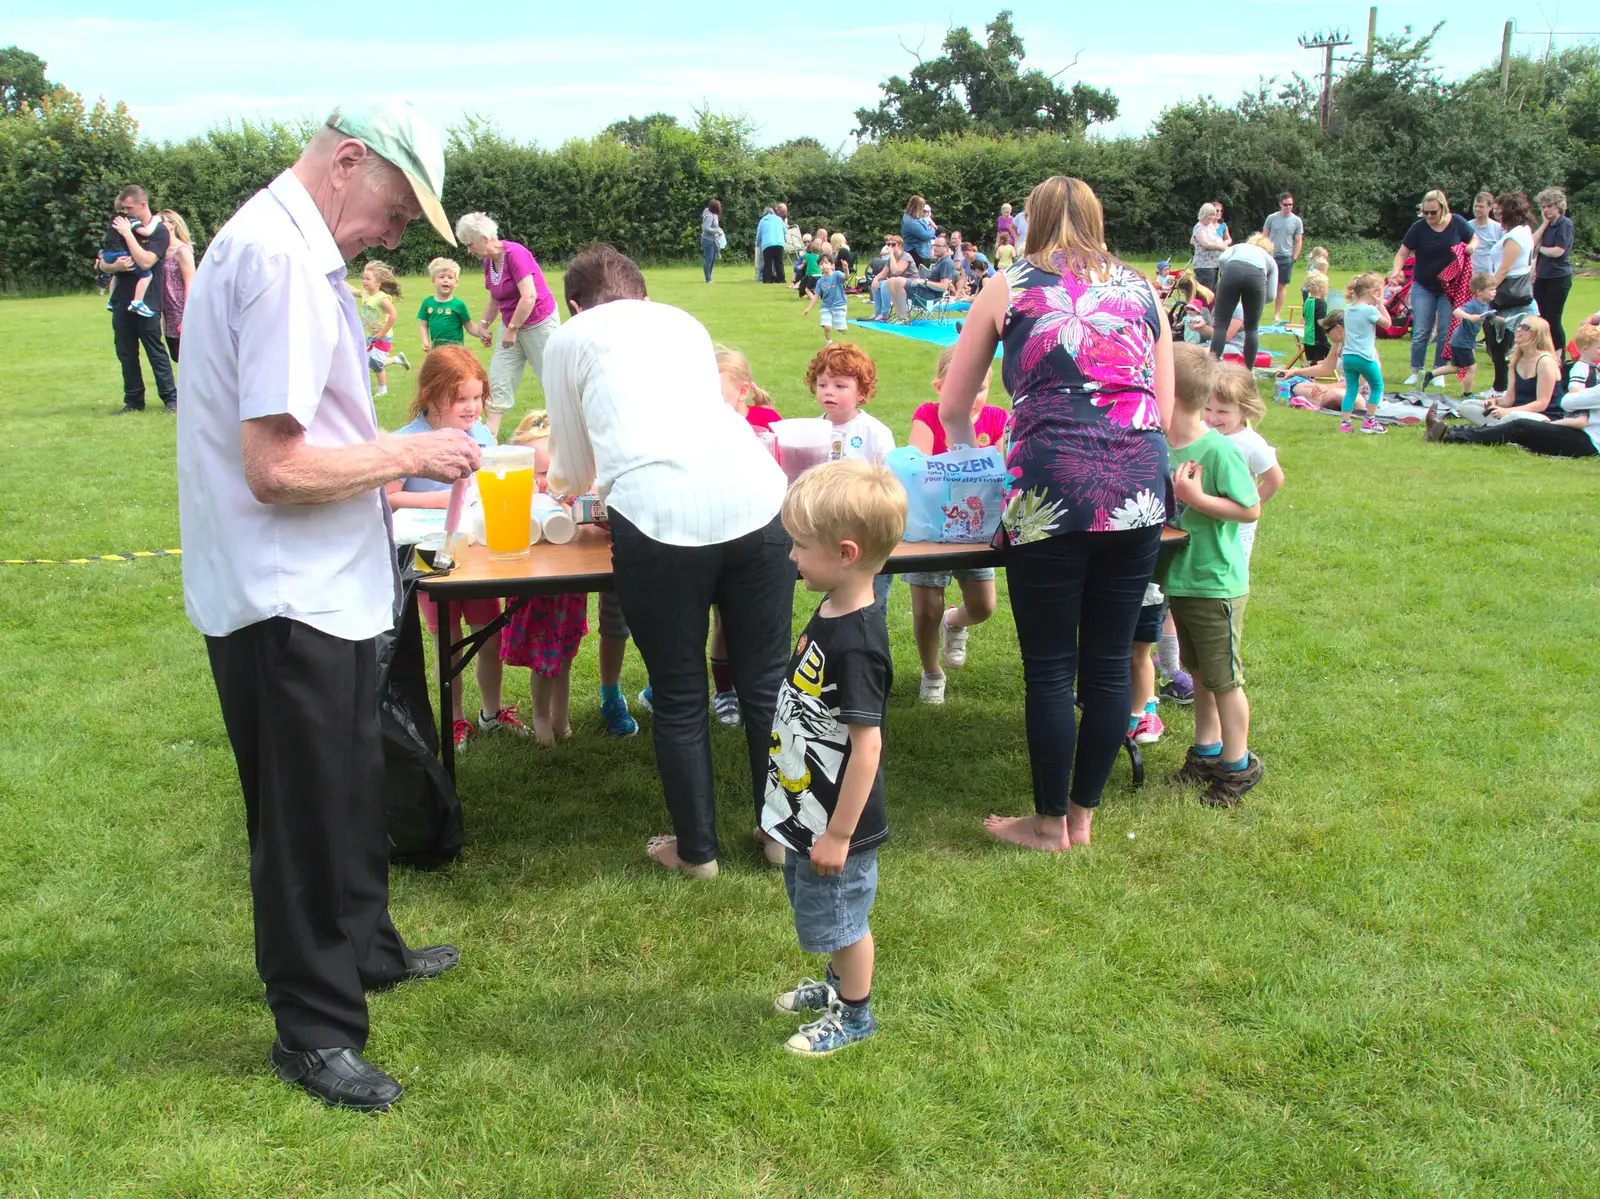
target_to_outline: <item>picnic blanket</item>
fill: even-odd
[[[956,344],[960,331],[958,322],[930,321],[915,321],[909,324],[901,325],[878,321],[864,321],[850,320],[849,324],[858,328],[902,337],[942,347]],[[997,346],[994,357],[999,360],[1002,356],[1003,350]]]

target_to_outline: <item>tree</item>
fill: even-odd
[[[875,109],[858,109],[856,137],[883,140],[929,138],[971,132],[986,136],[1037,133],[1078,135],[1091,124],[1115,119],[1120,106],[1112,93],[1077,82],[1068,90],[1055,81],[1061,70],[1050,76],[1037,69],[1024,69],[1025,45],[1012,24],[1012,12],[1003,9],[985,28],[987,42],[979,43],[966,27],[950,28],[942,44],[943,56],[918,62],[908,79],[895,75],[881,85],[884,97]]]
[[[642,118],[631,116],[608,125],[603,131],[603,135],[612,137],[635,149],[641,148],[647,143],[651,129],[662,126],[678,127],[677,118],[669,114],[658,112]]]
[[[39,109],[44,99],[56,88],[45,76],[46,63],[35,54],[12,45],[0,50],[0,115],[17,115]]]

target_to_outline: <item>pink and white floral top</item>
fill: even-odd
[[[1008,467],[1013,479],[1001,525],[1010,544],[1022,544],[1069,532],[1126,530],[1162,524],[1166,519],[1167,451],[1154,392],[1154,352],[1163,315],[1149,282],[1135,270],[1116,262],[1104,281],[1080,278],[1058,253],[1053,274],[1021,259],[1006,272],[1012,296],[1003,331],[1003,382],[1014,401]]]

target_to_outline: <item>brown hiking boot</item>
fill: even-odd
[[[1237,805],[1245,794],[1259,783],[1264,775],[1264,763],[1255,753],[1249,753],[1246,768],[1234,772],[1223,768],[1219,769],[1212,783],[1200,797],[1200,802],[1213,807],[1232,807]]]
[[[1177,771],[1168,776],[1168,784],[1193,786],[1213,783],[1222,774],[1221,755],[1209,757],[1198,754],[1192,744],[1188,748],[1183,766]]]
[[[1425,417],[1425,440],[1429,442],[1443,442],[1447,440],[1447,424],[1438,416],[1438,405],[1434,404],[1429,407]]]

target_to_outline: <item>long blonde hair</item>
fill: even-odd
[[[1509,360],[1510,369],[1516,370],[1520,358],[1531,356],[1536,363],[1539,357],[1547,355],[1553,356],[1555,351],[1549,323],[1545,319],[1535,316],[1530,316],[1522,319],[1518,327],[1528,329],[1531,336],[1524,345],[1515,346]]]
[[[379,292],[398,299],[401,295],[401,288],[397,277],[392,268],[385,263],[375,260],[367,263],[363,269],[362,275],[371,270],[377,280]]]
[[[178,240],[184,244],[192,246],[192,239],[186,221],[180,214],[173,210],[169,209],[158,212],[158,217],[171,225]]]
[[[1103,208],[1092,190],[1082,179],[1057,175],[1040,182],[1029,194],[1025,206],[1029,221],[1026,259],[1038,268],[1055,274],[1063,264],[1075,275],[1103,280],[1120,261],[1105,248]],[[1057,255],[1065,259],[1064,264],[1057,261]]]
[[[726,375],[742,389],[747,389],[747,399],[750,404],[757,407],[771,407],[771,397],[766,391],[755,384],[751,368],[744,354],[732,348],[719,346],[714,350],[719,373]]]
[[[1384,279],[1380,273],[1370,271],[1355,276],[1348,284],[1345,292],[1347,300],[1353,302],[1360,296],[1373,296],[1381,300],[1383,291]]]

